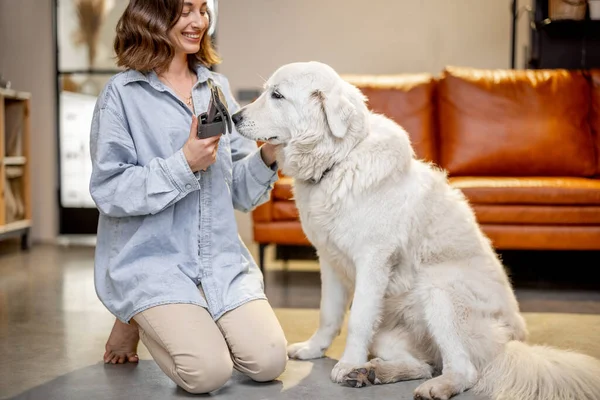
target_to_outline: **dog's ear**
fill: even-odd
[[[356,108],[344,94],[343,85],[337,85],[331,92],[326,94],[323,92],[318,90],[313,92],[313,96],[317,98],[321,103],[328,125],[333,135],[339,138],[344,137],[351,125],[353,115],[356,113]]]

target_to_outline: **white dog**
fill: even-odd
[[[469,389],[499,399],[515,400],[600,399],[600,362],[590,356],[539,346],[525,345],[526,326],[504,269],[489,241],[480,229],[469,205],[462,193],[448,184],[445,173],[415,158],[407,133],[389,118],[368,112],[363,95],[328,66],[317,62],[284,65],[269,79],[261,96],[233,116],[238,132],[247,138],[280,144],[278,161],[284,173],[294,178],[294,194],[303,229],[318,253],[321,267],[322,291],[319,328],[308,341],[288,346],[290,358],[307,359],[322,357],[341,329],[347,307],[351,303],[346,346],[342,357],[332,370],[331,380],[356,387],[425,378],[414,394],[417,399],[445,399]]]

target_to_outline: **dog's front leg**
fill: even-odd
[[[320,266],[321,276],[321,289],[320,322],[318,328],[309,340],[288,346],[288,357],[298,359],[310,359],[322,357],[331,344],[335,337],[339,335],[344,318],[348,303],[348,291],[339,277],[328,262],[321,258]]]
[[[388,258],[380,254],[365,255],[356,261],[356,277],[355,290],[348,325],[348,335],[344,352],[340,360],[332,370],[331,379],[338,383],[344,382],[348,373],[358,366],[365,364],[368,360],[368,348],[380,319],[380,314],[382,310],[382,304],[390,273],[390,268]]]

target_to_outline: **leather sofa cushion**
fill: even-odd
[[[341,75],[345,80],[358,87],[367,98],[369,109],[376,113],[384,114],[402,126],[408,133],[417,157],[429,161],[437,162],[436,148],[435,107],[435,97],[434,92],[436,85],[436,79],[431,74],[402,74],[398,75]]]
[[[264,223],[255,223],[253,226],[253,237],[255,242],[262,243],[274,243],[288,245],[310,245],[310,242],[307,238],[303,230],[299,221],[274,221],[276,222]]]
[[[275,200],[289,200],[293,199],[293,178],[284,176],[278,179],[275,183],[272,192],[272,198]]]
[[[452,175],[501,176],[592,176],[596,173],[597,167],[594,142],[589,125],[590,93],[589,82],[584,73],[564,70],[510,71],[448,67],[443,71],[439,85],[440,165]]]
[[[272,210],[273,220],[278,221],[299,221],[299,213],[293,200],[283,200],[279,201],[273,202],[273,208]]]
[[[543,177],[451,177],[450,182],[453,186],[461,189],[472,203],[489,204],[554,204],[573,205],[577,204],[600,205],[600,180],[583,178]],[[292,178],[282,177],[276,182],[272,193],[275,200],[293,200],[292,185]]]
[[[537,205],[541,204],[550,205],[600,205],[600,180],[583,178],[565,178],[537,177],[533,178],[485,177],[452,177],[450,182],[454,187],[460,188],[472,204],[498,204]]]
[[[562,249],[569,250],[600,250],[600,226],[573,226],[505,224],[482,224],[482,229],[497,249],[530,249],[558,250]],[[299,221],[281,221],[283,222],[259,223],[254,224],[254,240],[259,243],[274,243],[292,245],[311,245],[303,231]]]
[[[262,204],[255,208],[252,212],[252,220],[255,222],[267,222],[272,220],[272,214],[271,210],[273,202],[269,201]]]
[[[591,71],[592,97],[592,113],[590,121],[591,126],[593,133],[595,137],[595,144],[597,160],[597,167],[596,174],[600,176],[600,69],[595,69]]]

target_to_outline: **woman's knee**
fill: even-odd
[[[280,376],[284,372],[288,360],[286,348],[287,343],[283,337],[281,338],[264,344],[264,345],[255,347],[252,352],[252,356],[245,360],[236,359],[236,363],[241,365],[246,375],[255,381],[260,382],[266,382],[274,380]]]
[[[196,394],[210,393],[222,387],[231,377],[233,369],[233,364],[230,358],[217,362],[214,360],[199,360],[189,365],[184,366],[180,365],[176,365],[175,372],[179,377],[181,381],[180,386],[189,393]]]
[[[220,330],[208,312],[202,307],[186,304],[169,304],[151,308],[134,317],[140,326],[142,340],[162,370],[179,386],[191,393],[208,393],[217,389],[224,385],[231,376],[233,369],[233,364],[227,343]]]

